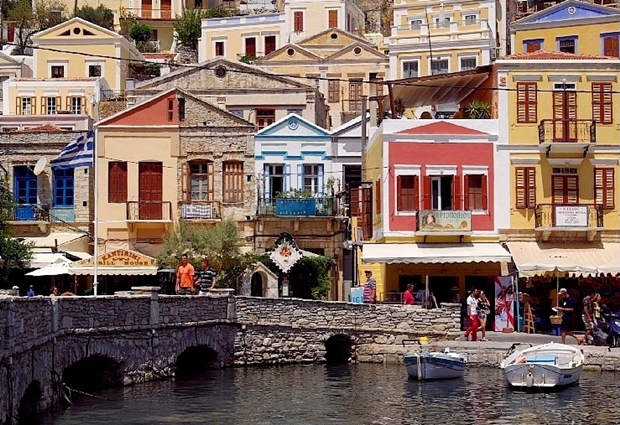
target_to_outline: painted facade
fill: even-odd
[[[556,51],[586,55],[620,57],[619,43],[620,35],[620,9],[573,0],[569,0],[557,4],[546,9],[514,22],[511,26],[511,33],[513,53],[526,53],[539,50]]]
[[[330,111],[330,125],[337,127],[361,114],[362,107],[361,96],[382,95],[383,85],[371,85],[370,81],[384,81],[388,76],[388,57],[377,50],[375,46],[364,39],[338,29],[329,29],[321,33],[298,42],[286,45],[256,62],[258,66],[279,74],[300,76],[308,84],[316,84],[327,101]],[[313,76],[321,79],[312,80]]]
[[[26,64],[23,60],[21,61],[14,58],[5,54],[0,52],[0,87],[3,83],[3,82],[11,78],[32,77],[32,71]],[[3,91],[0,91],[0,104],[2,104],[3,96]],[[1,108],[0,112],[2,112]]]
[[[118,94],[125,91],[127,80],[130,76],[131,70],[129,63],[133,60],[142,60],[143,58],[132,43],[119,34],[93,24],[80,18],[73,18],[56,26],[35,34],[32,38],[33,43],[34,77],[43,79],[82,78],[97,78],[101,77],[106,80],[110,90]],[[79,52],[74,55],[65,52]]]
[[[484,1],[465,3],[459,1],[436,1],[423,3],[412,1],[404,1],[393,5],[394,22],[389,40],[390,79],[396,79],[439,74],[462,71],[489,64],[496,57],[506,53],[506,43],[503,35],[506,31],[505,18],[501,16],[507,2]]]
[[[130,102],[136,103],[146,100],[162,91],[177,88],[188,91],[199,98],[228,111],[237,116],[255,124],[258,130],[266,127],[292,113],[296,113],[305,119],[325,129],[327,116],[327,108],[323,97],[317,88],[299,82],[292,78],[280,76],[237,61],[230,61],[223,58],[217,58],[203,63],[199,66],[185,68],[139,84],[129,95]]]
[[[206,19],[202,21],[201,36],[199,43],[199,62],[219,56],[232,60],[237,60],[242,57],[263,57],[289,43],[294,43],[323,32],[331,28],[337,28],[350,33],[361,34],[364,29],[364,14],[354,1],[348,0],[286,0],[281,11],[274,11],[263,14]]]

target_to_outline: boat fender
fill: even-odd
[[[517,359],[516,363],[523,364],[521,363],[526,363],[526,359],[525,357],[521,357]]]
[[[528,387],[532,387],[534,383],[534,377],[532,373],[533,372],[528,372],[528,373],[526,377],[526,386]]]

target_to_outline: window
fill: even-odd
[[[271,53],[276,50],[276,38],[275,34],[270,36],[266,36],[264,37],[265,51],[265,55],[267,55]]]
[[[537,123],[537,83],[517,83],[517,123]]]
[[[97,65],[89,65],[88,68],[88,77],[101,77],[102,75],[102,66],[99,64],[95,64]]]
[[[375,211],[377,215],[381,215],[381,204],[382,200],[381,191],[381,180],[382,179],[378,178],[375,183]]]
[[[284,166],[279,164],[275,165],[266,164],[264,167],[265,180],[264,181],[265,186],[264,191],[268,198],[274,198],[278,196],[278,194],[286,192],[285,185],[285,172]]]
[[[441,210],[460,210],[460,177],[452,175],[445,175],[437,176],[425,176],[424,187],[424,209]]]
[[[303,12],[299,11],[295,11],[297,12],[294,12],[294,32],[302,32],[304,29],[304,24],[303,20],[304,20]]]
[[[239,161],[227,161],[223,163],[223,203],[243,203],[243,163]]]
[[[247,56],[256,57],[256,40],[255,36],[250,38],[245,38],[245,55]]]
[[[239,110],[235,109],[236,110],[228,110],[228,112],[240,118],[243,118],[243,110]]]
[[[168,99],[167,102],[167,120],[168,122],[172,122],[174,118],[174,100],[172,99]]]
[[[362,81],[353,80],[349,82],[349,112],[361,112],[361,107],[362,85]]]
[[[433,60],[431,63],[431,71],[432,75],[442,74],[450,72],[449,71],[449,64],[448,60]]]
[[[558,49],[560,52],[571,53],[576,53],[577,49],[577,38],[575,37],[567,37],[563,38],[559,38],[557,39]]]
[[[486,211],[488,207],[487,176],[483,174],[477,175],[472,174],[464,176],[464,210],[474,210],[472,211],[481,210]]]
[[[515,183],[516,205],[516,209],[532,209],[536,207],[536,184],[535,167],[516,167],[515,172]]]
[[[410,21],[410,29],[415,30],[419,30],[421,27],[423,23],[423,20],[419,19],[414,19]]]
[[[464,15],[464,24],[467,25],[475,25],[478,21],[478,16],[475,14]]]
[[[610,36],[603,37],[603,56],[617,57],[616,58],[620,56],[619,39],[620,38],[616,35]]]
[[[397,178],[397,188],[396,193],[397,201],[397,211],[405,211],[410,212],[417,211],[419,207],[419,200],[418,177],[417,175],[399,175]]]
[[[407,78],[418,77],[418,62],[416,61],[413,61],[409,62],[403,62],[403,74],[402,78]]]
[[[383,84],[379,83],[383,81],[383,78],[378,76],[377,73],[370,73],[370,80],[371,82],[375,82],[375,95],[378,96],[382,96],[383,94]]]
[[[328,103],[332,103],[339,102],[340,100],[340,81],[336,79],[334,80],[330,79],[329,81],[328,79]]]
[[[523,44],[524,52],[525,53],[529,53],[537,51],[542,50],[543,46],[543,40],[525,40]]]
[[[322,187],[320,183],[323,178],[323,165],[320,164],[316,165],[303,165],[303,188],[304,192],[308,192],[314,194],[322,192]]]
[[[51,65],[50,70],[51,78],[64,78],[65,74],[65,67],[61,65]]]
[[[294,114],[295,114],[301,117],[303,116],[303,110],[301,109],[287,109],[287,115]]]
[[[53,171],[53,187],[54,192],[53,197],[53,207],[74,207],[74,169],[61,170],[56,168]]]
[[[592,119],[598,123],[603,124],[613,124],[613,102],[612,83],[592,83]]]
[[[127,162],[113,161],[115,162],[109,162],[108,167],[108,203],[123,203],[127,202]]]
[[[256,109],[256,124],[259,130],[260,130],[274,123],[275,121],[275,109]]]
[[[224,56],[225,53],[224,48],[225,47],[224,44],[226,44],[222,41],[216,41],[215,44],[215,56]]]
[[[476,58],[461,58],[460,61],[461,71],[471,70],[476,68]]]
[[[445,17],[443,18],[443,22],[440,22],[440,18],[439,17],[435,17],[437,18],[434,18],[435,26],[435,28],[443,28],[448,27],[451,20],[451,18],[449,17]]]
[[[553,175],[552,178],[552,200],[553,204],[579,204],[578,181],[578,176]]]
[[[70,112],[73,114],[84,114],[85,112],[85,98],[80,96],[72,96],[67,98],[66,108],[70,108]]]
[[[38,190],[37,177],[33,172],[30,166],[22,166],[14,166],[14,193],[16,197],[16,204],[37,204],[37,194]]]
[[[52,96],[42,98],[41,110],[41,114],[44,115],[46,114],[49,115],[57,114],[57,112],[61,107],[60,97]]]
[[[614,192],[615,194],[614,175],[614,168],[594,168],[595,194],[595,203],[602,206],[605,209],[614,209],[615,205]]]
[[[209,161],[202,161],[200,162],[192,162],[189,164],[190,176],[190,199],[193,201],[213,201],[213,182],[214,178],[213,171],[213,162]]]
[[[328,28],[337,28],[338,26],[338,10],[329,10],[328,13]]]
[[[158,41],[159,40],[158,35],[158,30],[156,29],[152,29],[152,31],[151,40],[156,41]]]
[[[36,97],[18,97],[16,103],[16,115],[32,115],[36,114]]]

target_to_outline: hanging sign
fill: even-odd
[[[295,242],[291,235],[285,232],[283,232],[276,242],[276,247],[270,254],[271,259],[283,273],[287,273],[302,257],[302,253],[297,247]]]

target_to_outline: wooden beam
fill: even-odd
[[[390,101],[390,106],[391,114],[393,119],[396,119],[397,114],[396,113],[396,108],[393,90],[393,85],[391,84],[387,84],[389,97]]]

